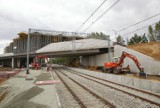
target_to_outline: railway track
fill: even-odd
[[[68,90],[70,95],[71,93],[72,97],[73,97],[72,99],[73,101],[73,98],[77,101],[75,102],[75,100],[72,104],[73,106],[76,103],[76,105],[72,107],[76,108],[74,107],[77,106],[75,107],[88,108],[94,108],[92,107],[99,108],[115,108],[115,106],[111,103],[107,101],[103,98],[96,94],[92,91],[81,84],[75,80],[71,78],[65,74],[63,74],[59,69],[58,71],[60,72],[55,71],[55,72],[60,80],[62,81],[65,86],[66,89],[67,87],[67,92]],[[62,107],[66,107],[71,108],[71,106],[72,105],[68,106],[65,104],[66,102],[61,101],[63,105],[62,106]],[[58,94],[62,95],[59,93],[58,93]],[[67,97],[66,99],[68,99]]]
[[[120,106],[129,107],[134,107],[132,108],[139,107],[152,107],[159,108],[160,106],[160,96],[157,94],[156,94],[141,90],[126,86],[119,84],[103,79],[98,78],[93,76],[82,73],[81,73],[66,69],[65,70],[61,68],[60,70],[66,73],[62,73],[65,74],[69,76],[75,80],[79,82],[80,82],[88,87],[94,91],[95,91],[100,94],[99,95],[103,96],[104,94],[115,98],[115,100],[113,99],[108,99],[108,101],[111,101],[116,107],[122,107]],[[115,94],[120,96],[115,97],[116,96],[115,95]],[[122,102],[118,101],[116,100],[121,100]],[[123,103],[123,101],[125,105],[122,105]],[[111,95],[111,93],[114,94],[114,95]],[[116,106],[116,104],[120,104],[118,105]],[[110,92],[107,92],[108,91]],[[107,101],[107,98],[106,99]]]

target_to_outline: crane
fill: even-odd
[[[136,57],[124,51],[123,51],[121,56],[119,60],[120,61],[114,62],[108,62],[104,63],[103,71],[105,72],[118,74],[124,72],[122,71],[126,71],[130,72],[130,66],[129,65],[126,67],[125,68],[123,67],[122,66],[124,62],[124,60],[126,57],[132,59],[136,65],[140,72],[139,75],[140,73],[140,77],[141,76],[145,75],[144,70],[145,69],[141,67],[141,65]]]

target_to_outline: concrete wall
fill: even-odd
[[[69,68],[69,69],[77,71],[81,73],[83,73],[95,76],[96,77],[97,77],[111,81],[119,83],[125,85],[133,87],[144,90],[149,91],[156,93],[159,93],[160,95],[160,82],[151,80],[142,79],[134,78],[123,76],[122,76],[111,74],[104,73],[93,71],[83,69],[75,68]]]
[[[118,57],[121,56],[122,52],[125,51],[128,53],[132,54],[132,55],[136,56],[140,63],[143,68],[144,68],[144,72],[151,75],[160,75],[160,61],[155,60],[154,58],[147,56],[134,50],[129,49],[118,45],[115,45],[114,50],[114,52],[115,50],[114,55]],[[129,64],[131,68],[131,71],[135,72],[139,72],[139,71],[136,66],[135,64],[131,59],[127,58],[124,60],[124,66],[127,66]]]
[[[151,57],[145,55],[134,50],[129,49],[118,45],[115,45],[114,48],[114,54],[111,54],[111,58],[116,57],[120,57],[123,51],[124,51],[133,55],[136,56],[139,61],[141,65],[141,67],[145,68],[144,69],[144,72],[150,75],[160,75],[160,61],[158,61],[154,59]],[[81,62],[82,60],[82,65],[85,66],[103,66],[104,63],[108,61],[108,54],[106,53],[107,54],[103,54],[91,56],[83,56]],[[136,65],[133,60],[129,59],[130,58],[126,58],[125,57],[123,66],[125,67],[129,65],[130,65],[130,68],[132,72],[139,73],[139,71]]]
[[[82,65],[85,66],[103,66],[104,62],[108,61],[108,54],[99,54],[101,55],[87,56],[82,56],[81,60],[82,58],[81,62],[82,60]]]

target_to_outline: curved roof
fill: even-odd
[[[104,48],[108,48],[108,42],[107,40],[93,39],[83,39],[79,40],[75,40],[75,50],[84,50],[95,49]],[[52,43],[36,51],[36,53],[52,52],[65,51],[72,51],[73,47],[72,49],[72,43],[73,45],[72,41],[66,41],[68,42],[64,42]]]

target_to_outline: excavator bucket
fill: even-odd
[[[141,77],[145,77],[146,79],[146,73],[144,72],[144,68],[141,68],[140,71],[139,76]]]

